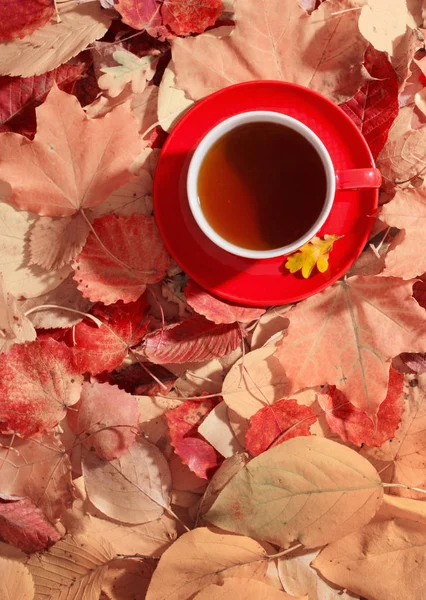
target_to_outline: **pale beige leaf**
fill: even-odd
[[[284,398],[289,389],[289,383],[286,377],[284,369],[274,354],[274,346],[257,349],[247,354],[232,367],[224,381],[222,389],[222,396],[227,406],[239,414],[242,418],[248,419],[264,406]]]
[[[407,385],[404,391],[407,399],[401,422],[393,438],[385,443],[379,448],[365,447],[361,450],[361,454],[370,460],[381,474],[382,479],[389,483],[402,483],[409,486],[426,488],[426,472],[424,467],[426,459],[426,374],[415,376],[406,376]],[[409,490],[396,488],[391,491],[397,495],[424,500],[424,494]]]
[[[121,93],[128,83],[130,83],[132,92],[138,94],[143,92],[147,83],[152,77],[155,71],[151,68],[155,57],[150,55],[139,58],[134,54],[123,49],[120,49],[113,52],[112,56],[116,66],[104,66],[100,69],[103,74],[98,78],[98,85],[100,89],[106,91],[110,97],[116,97]]]
[[[285,313],[291,308],[291,304],[286,306],[274,307],[269,310],[261,316],[255,329],[254,330],[251,342],[251,349],[254,350],[262,347],[267,344],[276,344],[280,342],[284,333],[288,326],[289,322],[285,315]]]
[[[0,202],[0,271],[3,275],[7,290],[16,297],[33,298],[49,292],[58,286],[71,272],[71,266],[66,266],[61,269],[46,271],[34,265],[29,266],[29,251],[27,243],[29,239],[30,230],[35,220],[35,216],[25,211],[19,211],[6,202]]]
[[[32,600],[34,597],[34,585],[31,575],[26,566],[18,562],[13,561],[0,557],[0,571],[1,575],[0,580],[0,600]]]
[[[349,592],[345,592],[340,588],[333,586],[321,577],[310,565],[313,560],[317,557],[319,551],[306,552],[305,550],[299,550],[286,557],[278,558],[278,570],[281,581],[285,590],[290,594],[302,596],[306,595],[311,600],[359,600],[359,596],[356,596]]]
[[[353,10],[364,4],[364,0],[327,0],[309,17],[297,2],[283,2],[279,0],[239,0],[235,2],[236,27],[230,33],[228,26],[191,38],[176,38],[172,43],[172,54],[177,75],[176,80],[177,86],[195,100],[224,87],[244,81],[263,79],[282,80],[300,84],[315,90],[339,103],[354,95],[363,82],[362,59],[368,43],[359,32],[358,25],[359,10]]]
[[[194,101],[186,97],[184,91],[176,87],[175,76],[175,71],[173,62],[171,60],[164,73],[159,87],[158,100],[158,122],[165,131],[170,132],[174,126],[188,109],[194,104]]]
[[[181,459],[177,454],[173,453],[169,460],[169,466],[172,477],[172,486],[173,490],[193,492],[200,495],[203,494],[206,488],[207,484],[206,480],[200,478],[190,470],[188,466],[183,463]]]
[[[6,75],[20,75],[25,77],[40,74],[53,69],[66,62],[88,46],[93,41],[102,37],[108,29],[111,23],[111,19],[108,12],[102,9],[98,2],[78,3],[61,0],[56,1],[61,20],[59,24],[54,17],[48,24],[22,39],[16,39],[11,42],[0,43],[0,73]]]
[[[168,508],[171,485],[171,477],[168,465],[163,455],[155,446],[141,438],[130,447],[128,453],[117,459],[110,461],[102,460],[93,452],[83,450],[82,470],[88,495],[91,501],[102,513],[116,520],[132,524],[148,522],[161,517],[165,508]]]
[[[358,23],[361,34],[371,43],[376,50],[387,52],[391,56],[393,52],[394,43],[399,37],[404,35],[406,31],[407,25],[410,20],[410,16],[407,10],[406,0],[378,0],[368,0],[368,4],[364,5],[361,10]]]
[[[154,574],[145,600],[188,600],[209,584],[219,584],[231,577],[237,577],[249,580],[263,580],[267,569],[266,552],[259,543],[249,538],[221,533],[217,533],[204,527],[189,532],[183,535],[164,553]]]
[[[236,453],[244,450],[235,435],[230,425],[228,417],[228,411],[227,404],[223,401],[216,405],[213,409],[207,416],[198,428],[198,433],[204,437],[220,454],[226,458],[232,456]]]
[[[204,518],[218,527],[274,543],[285,548],[295,541],[312,548],[340,538],[364,525],[374,516],[381,502],[383,493],[380,478],[370,463],[356,452],[333,441],[313,436],[292,438],[256,457],[233,478],[220,494],[218,498]]]
[[[0,557],[23,563],[27,562],[27,555],[19,549],[8,544],[0,541]]]
[[[16,299],[6,288],[4,282],[3,276],[0,272],[0,352],[6,352],[16,343],[22,343],[35,340],[37,336],[36,332],[30,320],[25,316]]]
[[[426,504],[424,501],[394,496],[388,494],[384,494],[383,501],[378,513],[376,514],[375,521],[386,521],[397,518],[418,522],[426,525]]]
[[[44,513],[50,521],[55,522],[72,503],[73,491],[70,462],[63,446],[52,433],[39,438],[30,440],[24,440],[18,437],[13,437],[0,436],[0,488],[5,494],[30,498]]]
[[[38,265],[48,271],[52,269],[59,269],[69,264],[81,251],[85,243],[90,230],[88,223],[80,212],[75,215],[67,218],[61,218],[39,217],[36,221],[31,231],[30,244],[30,251],[31,257],[29,263],[31,265]]]
[[[424,558],[426,550],[426,526],[406,520],[396,520],[370,524],[325,548],[314,561],[313,566],[327,579],[362,596],[376,600],[399,600],[404,599],[420,600],[426,596],[426,582],[424,566]]]
[[[152,192],[152,177],[147,171],[142,170],[139,176],[135,176],[132,180],[111,194],[108,200],[94,208],[91,212],[91,218],[98,218],[106,214],[113,213],[128,216],[135,214],[142,214],[146,216],[151,216],[153,211],[152,200],[151,196]]]
[[[87,313],[93,304],[88,299],[84,298],[78,289],[72,275],[66,279],[57,287],[53,290],[36,298],[32,298],[21,301],[18,303],[22,313],[43,305],[55,305],[79,311],[83,313]],[[64,328],[72,327],[82,320],[84,316],[66,310],[62,310],[54,308],[44,308],[30,314],[28,318],[37,329]]]
[[[295,596],[290,595],[282,591],[280,591],[262,582],[255,580],[251,581],[241,578],[233,577],[224,581],[222,585],[211,584],[207,586],[199,593],[194,598],[194,600],[297,600]]]
[[[200,395],[203,391],[209,394],[220,393],[226,372],[220,359],[213,359],[203,363],[186,363],[182,365],[169,365],[166,367],[179,377],[175,384],[175,388],[180,395],[190,397]]]
[[[215,501],[218,495],[235,475],[249,462],[249,454],[247,453],[240,452],[226,459],[212,477],[202,498],[199,507],[198,512],[201,516],[208,512]]]
[[[157,122],[158,87],[154,85],[150,85],[140,94],[136,94],[132,97],[131,106],[132,113],[136,120],[139,128],[139,131],[142,135]]]
[[[82,536],[67,536],[55,545],[48,552],[32,555],[27,564],[34,581],[36,595],[35,600],[94,600],[98,600],[103,582],[109,563],[115,556],[114,550],[106,540],[97,540]]]
[[[139,600],[144,598],[150,582],[155,566],[155,562],[128,560],[116,560],[109,564],[102,586],[102,590],[110,600]]]

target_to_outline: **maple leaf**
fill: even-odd
[[[83,295],[93,301],[100,301],[108,305],[120,300],[130,302],[137,300],[146,289],[146,284],[160,281],[164,276],[171,260],[165,248],[153,218],[142,215],[127,217],[112,215],[108,215],[94,221],[93,228],[82,251],[73,262],[74,276]]]
[[[74,331],[67,336],[74,362],[80,373],[88,372],[95,376],[103,371],[110,371],[119,366],[127,355],[130,347],[137,345],[143,338],[147,330],[148,322],[144,316],[147,306],[146,296],[142,296],[136,302],[124,305],[121,301],[108,307],[95,306],[92,311],[93,315],[103,323],[99,328],[92,320],[85,320],[74,327]]]
[[[87,68],[86,63],[60,65],[58,68],[41,75],[23,78],[4,76],[0,76],[0,132],[10,131],[24,135],[32,138],[36,131],[36,125],[35,108],[44,101],[54,82],[58,85],[59,89],[72,94],[76,82],[82,78]]]
[[[375,160],[385,145],[388,136],[389,130],[399,111],[398,96],[398,81],[394,70],[385,54],[375,50],[369,45],[364,58],[364,66],[374,79],[365,83],[355,96],[339,106],[352,119],[364,136]]]
[[[246,448],[253,456],[257,456],[268,449],[269,447],[274,446],[294,437],[311,435],[309,430],[311,425],[316,422],[317,418],[315,414],[310,407],[299,405],[296,400],[289,399],[285,399],[262,408],[250,418],[250,426],[246,435]]]
[[[235,83],[259,79],[291,81],[311,88],[338,102],[343,102],[358,90],[362,79],[362,59],[368,43],[358,30],[358,11],[345,10],[358,7],[352,0],[333,0],[325,2],[309,17],[296,1],[284,3],[279,0],[235,0],[236,25],[231,34],[228,27],[219,28],[196,37],[178,38],[172,41],[172,56],[175,64],[177,85],[196,101],[210,93]]]
[[[18,438],[0,436],[0,489],[5,493],[10,495],[27,497],[41,510],[52,523],[58,520],[67,508],[71,506],[73,499],[73,487],[71,475],[71,465],[69,457],[64,447],[54,434],[51,433],[33,440],[25,440]]]
[[[52,8],[55,4],[61,21],[52,18],[44,27],[37,29],[22,40],[17,39],[0,43],[0,74],[6,75],[30,77],[34,75],[39,75],[56,68],[75,56],[89,44],[105,34],[111,23],[111,16],[103,10],[98,2],[82,3],[77,4],[66,0],[48,1]],[[9,0],[2,0],[2,4],[7,12],[2,22],[7,28],[11,17]],[[19,0],[19,5],[36,7],[49,0]],[[19,18],[19,11],[14,14]]]
[[[23,343],[29,341],[34,341],[36,338],[36,332],[31,322],[20,310],[17,300],[11,293],[6,290],[2,274],[0,272],[0,353],[8,350],[16,343]]]
[[[194,104],[193,100],[187,97],[184,91],[176,87],[175,78],[175,71],[172,59],[165,70],[159,87],[158,100],[158,122],[165,131],[170,132],[186,111]]]
[[[202,437],[198,432],[198,428],[203,422],[207,416],[218,403],[217,399],[204,399],[200,398],[200,401],[194,401],[188,400],[182,403],[182,405],[174,409],[167,411],[166,416],[169,428],[171,442],[177,454],[185,465],[200,478],[208,479],[221,463],[221,458],[215,449],[206,441]]]
[[[222,0],[164,0],[161,9],[161,13],[164,25],[168,26],[173,33],[179,36],[183,36],[192,33],[202,33],[209,27],[214,25],[217,19],[223,11],[223,4]]]
[[[167,33],[167,29],[163,26],[160,11],[160,4],[155,0],[144,0],[143,3],[138,0],[118,0],[113,6],[120,14],[124,23],[137,30],[146,30],[151,36],[163,36]]]
[[[334,242],[338,240],[341,236],[325,234],[323,240],[316,236],[309,241],[288,257],[285,266],[292,274],[300,270],[304,278],[308,278],[316,265],[319,272],[323,273],[329,269],[329,255],[333,247]]]
[[[29,35],[39,28],[48,23],[54,13],[55,9],[54,0],[21,0],[13,6],[8,0],[2,0],[0,3],[0,42],[12,40],[18,37],[23,38]]]
[[[47,433],[65,416],[67,407],[77,403],[81,389],[81,378],[74,363],[71,350],[64,345],[52,339],[47,339],[14,346],[9,352],[0,355],[0,369],[2,376],[0,383],[0,432],[5,433],[16,433],[25,438]]]
[[[209,359],[222,357],[235,350],[242,340],[242,334],[238,324],[217,325],[200,316],[196,315],[188,319],[165,327],[147,335],[142,345],[137,350],[152,362],[159,364],[170,363],[200,362]]]
[[[46,216],[70,217],[80,210],[94,206],[107,199],[111,193],[132,177],[129,167],[140,150],[140,144],[136,128],[127,105],[119,106],[101,120],[89,120],[75,97],[59,90],[54,83],[44,103],[36,109],[37,119],[37,133],[33,141],[29,141],[18,134],[0,134],[0,177],[12,185],[12,195],[10,199],[17,207]],[[24,169],[26,177],[21,177]]]
[[[383,273],[386,276],[394,276],[409,279],[414,276],[422,274],[426,271],[426,258],[423,252],[419,252],[419,247],[423,247],[426,242],[425,222],[426,216],[426,194],[422,187],[398,190],[394,198],[382,207],[379,215],[381,220],[390,226],[399,228],[404,231],[399,232],[392,241],[385,259],[385,269]]]
[[[264,314],[265,310],[242,306],[222,300],[218,299],[196,284],[193,280],[189,280],[184,290],[184,293],[188,303],[194,310],[216,324],[222,324],[238,322],[249,323],[259,318]]]
[[[16,496],[11,496],[0,493],[0,537],[7,542],[15,546],[28,553],[43,550],[60,539],[59,533],[48,521],[40,509],[29,499]]]
[[[358,410],[348,401],[344,394],[332,386],[317,396],[319,404],[324,411],[326,420],[331,430],[339,435],[345,441],[349,441],[358,446],[365,445],[378,447],[393,437],[401,421],[402,414],[404,410],[404,401],[403,392],[404,376],[391,368],[390,371],[388,391],[385,400],[381,403],[377,415],[377,422],[373,423],[366,413]]]
[[[137,401],[134,397],[122,390],[106,383],[103,384],[84,382],[80,401],[68,413],[67,420],[73,432],[82,439],[82,444],[88,449],[94,448],[98,456],[107,460],[111,460],[119,457],[126,453],[135,440],[137,426],[139,421],[139,413]]]
[[[413,281],[409,282],[394,278],[359,276],[335,284],[325,291],[298,304],[286,314],[290,322],[288,333],[276,354],[285,370],[293,391],[321,384],[335,385],[357,409],[367,412],[370,417],[375,415],[386,396],[390,359],[404,351],[424,351],[426,342],[424,335],[426,320],[425,313],[411,295]]]

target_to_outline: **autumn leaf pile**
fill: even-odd
[[[425,599],[426,589],[426,101],[425,0],[227,0],[0,0],[0,600],[284,600]],[[167,253],[153,217],[152,184],[160,149],[179,117],[199,99],[230,84],[257,79],[292,81],[320,92],[340,106],[363,132],[383,177],[380,205],[370,243],[345,277],[321,293],[294,305],[256,308],[235,305],[217,299],[189,280]],[[292,261],[294,270],[333,269],[333,249],[320,262],[302,254]]]

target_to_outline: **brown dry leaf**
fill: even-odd
[[[314,561],[313,567],[329,580],[338,585],[368,598],[376,600],[399,600],[403,598],[420,600],[426,596],[426,582],[424,566],[424,559],[426,548],[426,526],[406,520],[396,520],[370,524],[325,548]]]
[[[102,513],[116,520],[134,524],[142,523],[154,520],[162,516],[164,509],[168,508],[170,500],[171,478],[170,471],[165,458],[156,447],[140,437],[131,447],[128,453],[117,459],[110,461],[102,460],[94,453],[84,449],[82,453],[82,467],[85,484],[89,499]]]
[[[27,555],[19,549],[14,547],[9,544],[0,541],[0,557],[9,559],[16,562],[25,563],[27,560]]]
[[[205,419],[198,428],[198,433],[202,435],[224,458],[231,457],[236,453],[244,451],[244,449],[239,442],[230,424],[228,416],[228,408],[226,403],[222,401],[212,409]]]
[[[378,167],[381,171],[383,179],[383,186],[386,191],[392,193],[397,185],[410,182],[415,182],[416,177],[425,178],[426,140],[426,126],[415,130],[411,129],[412,107],[408,106],[400,110],[400,113],[390,129],[388,139],[376,162]]]
[[[34,585],[31,575],[26,566],[18,562],[13,561],[0,557],[0,571],[1,575],[0,582],[0,600],[33,600],[34,596]]]
[[[208,512],[215,501],[218,495],[235,475],[249,462],[249,453],[239,452],[226,459],[214,474],[210,481],[200,502],[198,513],[201,516]]]
[[[155,567],[155,563],[146,561],[124,560],[119,559],[110,563],[102,584],[102,590],[110,600],[138,600],[144,598],[150,582]]]
[[[249,538],[216,532],[204,527],[189,532],[183,535],[164,553],[154,574],[145,600],[188,600],[209,584],[219,584],[230,577],[236,577],[252,580],[263,581],[267,569],[266,552],[259,543]]]
[[[11,42],[0,43],[0,73],[4,75],[20,75],[25,77],[40,74],[53,69],[66,62],[88,46],[93,41],[102,37],[108,29],[111,23],[111,19],[108,12],[104,11],[98,2],[80,3],[70,2],[66,0],[56,0],[61,22],[52,19],[48,24],[22,39],[16,39]]]
[[[29,263],[31,265],[38,265],[48,271],[52,269],[59,269],[70,263],[81,251],[87,238],[90,228],[88,223],[80,212],[72,217],[62,218],[38,217],[31,231],[30,244],[30,251],[31,257]]]
[[[255,329],[254,330],[251,341],[251,351],[257,349],[269,344],[276,344],[280,342],[288,326],[289,322],[285,315],[285,313],[291,308],[291,304],[279,307],[274,307],[268,310],[265,314],[261,316]]]
[[[30,231],[36,217],[32,214],[25,211],[19,211],[7,203],[0,201],[0,271],[3,276],[8,291],[18,298],[33,298],[49,292],[57,287],[71,272],[71,266],[66,266],[59,270],[46,271],[36,266],[30,266],[29,261],[27,241],[29,237]],[[1,191],[4,187],[0,187],[0,197],[6,198],[7,194],[2,196]]]
[[[193,38],[177,38],[172,43],[172,54],[177,75],[176,80],[178,86],[196,100],[221,88],[244,81],[262,79],[285,80],[303,85],[321,93],[339,104],[354,95],[363,82],[362,60],[368,43],[358,30],[358,10],[353,10],[364,4],[363,0],[327,0],[310,17],[296,2],[284,2],[276,0],[240,0],[235,3],[235,14],[236,26],[228,36],[229,28],[220,28]]]
[[[376,50],[387,52],[389,56],[392,56],[395,42],[404,35],[409,24],[414,25],[407,9],[406,0],[378,0],[368,0],[368,3],[362,7],[358,22],[360,31],[366,40],[371,43]]]
[[[48,552],[32,555],[27,564],[34,581],[36,595],[34,600],[43,600],[47,598],[51,600],[98,600],[103,582],[109,563],[115,556],[114,550],[106,540],[97,540],[83,536],[67,536],[51,548]]]
[[[289,556],[278,559],[278,572],[284,589],[290,594],[297,596],[306,596],[311,600],[359,600],[359,596],[356,596],[339,588],[333,586],[319,575],[317,571],[310,566],[312,561],[317,557],[319,551],[306,552],[306,550],[298,550]]]
[[[224,581],[222,585],[210,584],[194,597],[194,600],[302,600],[302,598],[287,594],[259,581],[233,577]]]
[[[0,488],[3,493],[10,495],[28,497],[41,509],[50,521],[55,522],[72,503],[73,491],[70,462],[63,446],[52,433],[39,438],[31,440],[23,440],[17,437],[0,436]]]
[[[54,305],[71,309],[73,311],[79,311],[83,313],[87,313],[93,304],[81,295],[74,280],[71,276],[66,279],[57,287],[53,290],[36,298],[32,298],[24,300],[18,302],[21,312],[25,312],[43,305]],[[85,317],[81,314],[77,314],[68,310],[62,310],[54,308],[42,308],[44,309],[31,313],[28,317],[36,329],[67,328],[77,324]]]
[[[416,376],[406,376],[408,385],[405,391],[408,395],[406,407],[400,424],[393,439],[386,442],[379,448],[363,448],[360,453],[370,460],[380,473],[383,480],[389,483],[400,483],[410,486],[426,488],[426,474],[425,470],[426,452],[426,374]],[[392,491],[397,495],[410,498],[416,498],[424,500],[424,495],[410,490],[396,488]]]
[[[276,348],[272,346],[255,350],[247,354],[232,367],[224,381],[222,389],[223,399],[229,408],[245,419],[249,419],[253,415],[261,408],[285,397],[289,388],[289,383],[286,377],[284,369],[274,354]]]
[[[220,494],[218,498],[204,518],[215,525],[224,529],[271,542],[286,548],[295,540],[308,547],[314,548],[340,538],[361,527],[374,516],[381,503],[383,492],[380,478],[372,465],[355,451],[329,440],[313,436],[292,438],[256,457],[233,478]]]
[[[23,313],[24,311],[20,310],[19,304],[14,296],[6,289],[2,275],[0,272],[0,352],[6,352],[16,343],[23,343],[27,341],[34,341],[37,335],[32,323]]]
[[[165,131],[170,132],[184,114],[194,103],[194,101],[186,97],[184,91],[176,87],[175,76],[176,75],[173,61],[170,61],[164,73],[159,87],[158,98],[158,122]]]

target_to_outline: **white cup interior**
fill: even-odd
[[[221,122],[206,134],[196,149],[190,163],[187,178],[187,192],[190,209],[199,227],[212,242],[223,249],[235,255],[254,259],[271,258],[287,254],[294,251],[312,238],[319,230],[327,219],[333,204],[335,193],[335,174],[333,165],[327,150],[322,142],[314,132],[298,120],[281,113],[270,111],[251,111],[233,116]],[[324,166],[327,185],[323,208],[317,219],[310,229],[302,236],[290,244],[269,250],[254,250],[241,247],[231,243],[218,234],[212,227],[204,215],[198,194],[198,177],[201,165],[210,148],[225,134],[241,125],[254,122],[265,122],[281,124],[296,131],[309,141],[316,150]]]

